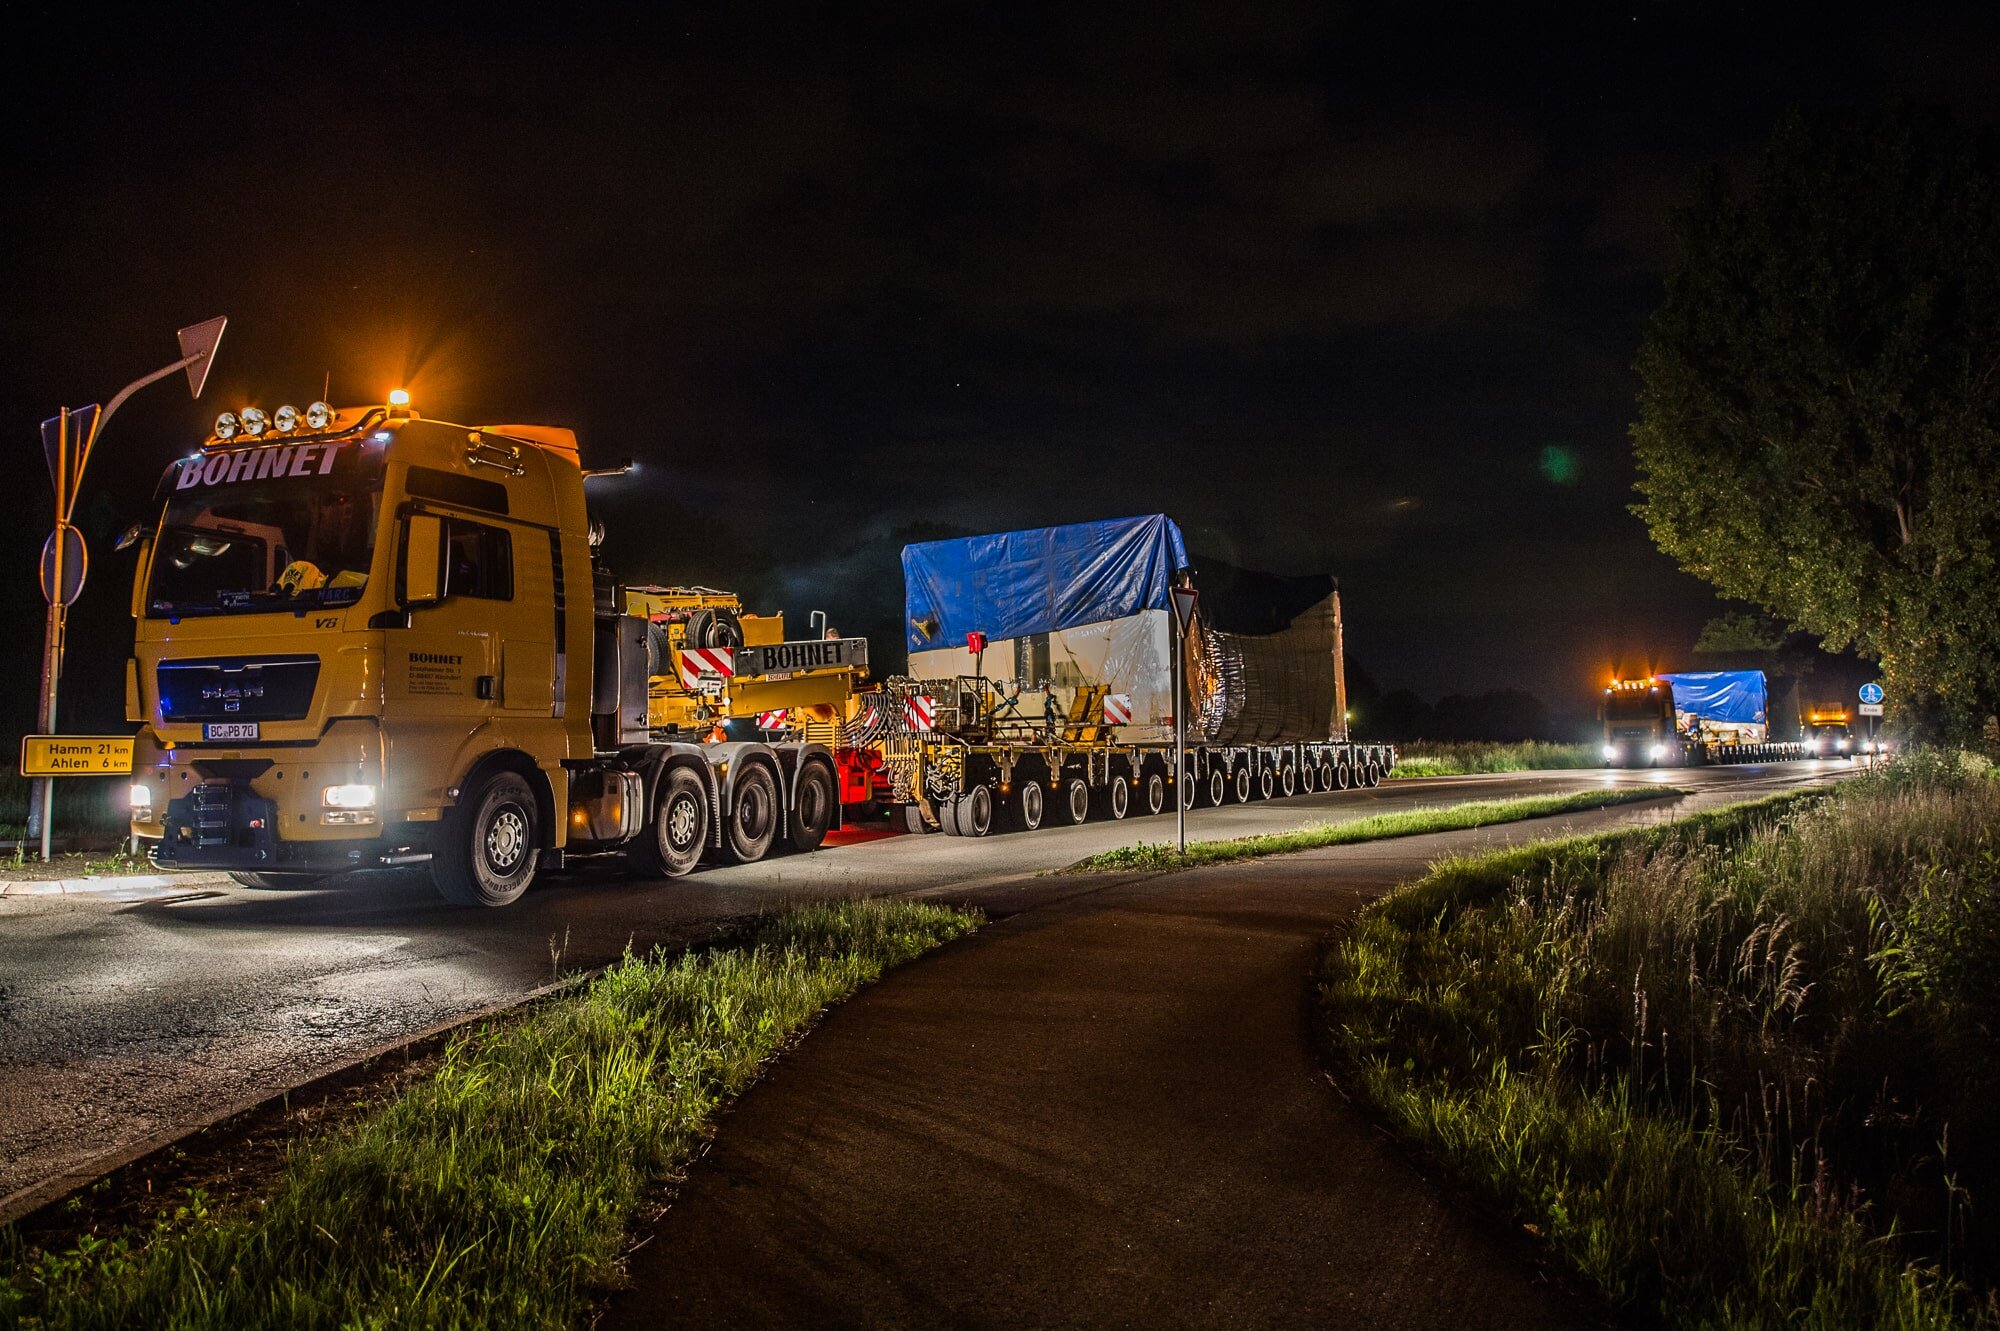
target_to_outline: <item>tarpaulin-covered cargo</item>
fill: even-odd
[[[1671,686],[1678,728],[1686,730],[1691,720],[1699,719],[1705,725],[1753,732],[1752,739],[1762,741],[1768,723],[1766,678],[1761,670],[1667,673],[1656,677]]]
[[[1132,719],[1115,730],[1121,742],[1170,742],[1173,724],[1170,589],[1190,564],[1182,534],[1163,514],[917,544],[903,550],[911,675],[925,679],[977,674],[1033,695],[1048,681],[1066,708],[1079,688],[1098,686],[1128,702]],[[1202,615],[1189,642],[1188,742],[1224,745],[1313,741],[1344,737],[1338,600],[1328,579],[1324,596],[1294,613],[1275,634],[1238,634],[1219,631]],[[986,650],[975,656],[965,645],[974,632],[986,635]]]

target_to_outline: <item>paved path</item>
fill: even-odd
[[[718,1138],[634,1260],[635,1292],[614,1304],[602,1326],[1081,1326],[1573,1327],[1598,1323],[1602,1311],[1536,1276],[1524,1240],[1425,1179],[1321,1073],[1309,1024],[1309,979],[1321,942],[1361,905],[1446,852],[1647,821],[1688,811],[1687,804],[1618,810],[1456,834],[1374,843],[1092,887],[994,923],[973,939],[918,962],[835,1011],[723,1120]],[[995,909],[1019,904],[1011,888],[988,892]]]

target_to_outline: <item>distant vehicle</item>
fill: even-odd
[[[1614,677],[1605,689],[1600,713],[1604,724],[1603,758],[1611,766],[1657,766],[1787,759],[1806,756],[1802,744],[1770,742],[1767,712],[1767,685],[1762,671],[1672,672],[1628,680]]]
[[[1843,758],[1851,761],[1860,750],[1855,740],[1847,709],[1842,706],[1809,708],[1801,723],[1802,743],[1808,757]]]

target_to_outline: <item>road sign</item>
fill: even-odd
[[[177,337],[182,355],[187,361],[186,372],[192,397],[199,399],[214,358],[214,353],[228,321],[225,315],[177,330]]]
[[[1861,703],[1879,706],[1885,699],[1885,692],[1879,683],[1870,682],[1861,686],[1858,692]],[[1879,712],[1865,714],[1880,714]]]
[[[101,410],[97,404],[71,409],[68,413],[67,435],[70,459],[66,469],[72,489],[75,483],[74,462],[83,443],[91,437]],[[52,482],[56,482],[59,472],[59,461],[64,417],[60,415],[43,420],[40,429],[45,455]]]
[[[1877,717],[1883,715],[1883,707],[1881,703],[1869,703],[1865,702],[1860,704],[1857,710],[1860,716]]]
[[[134,739],[129,736],[71,736],[27,735],[22,738],[21,775],[29,777],[104,775],[130,774],[133,763]]]
[[[66,526],[62,529],[66,537],[63,555],[63,588],[62,605],[73,605],[80,594],[87,571],[87,550],[80,530],[74,526]],[[54,586],[56,537],[53,532],[45,541],[40,562],[40,584],[46,603],[56,600]]]
[[[1171,589],[1170,594],[1177,627],[1183,635],[1189,631],[1195,610],[1198,592],[1192,587],[1176,587]]]

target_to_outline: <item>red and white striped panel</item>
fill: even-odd
[[[785,728],[788,715],[788,709],[779,709],[771,711],[760,712],[757,716],[757,727],[761,730],[771,731]]]
[[[735,674],[733,648],[694,648],[680,651],[680,672],[683,685],[690,690],[698,689],[700,674],[713,673],[728,678]]]
[[[905,717],[910,729],[914,731],[927,732],[935,729],[936,706],[934,697],[927,695],[914,695],[906,699],[904,707]]]
[[[1130,695],[1113,694],[1105,696],[1102,707],[1103,723],[1109,725],[1123,725],[1132,722],[1133,706]]]
[[[865,710],[862,720],[862,724],[865,728],[872,729],[879,724],[881,717],[880,709],[876,704],[870,704]]]

